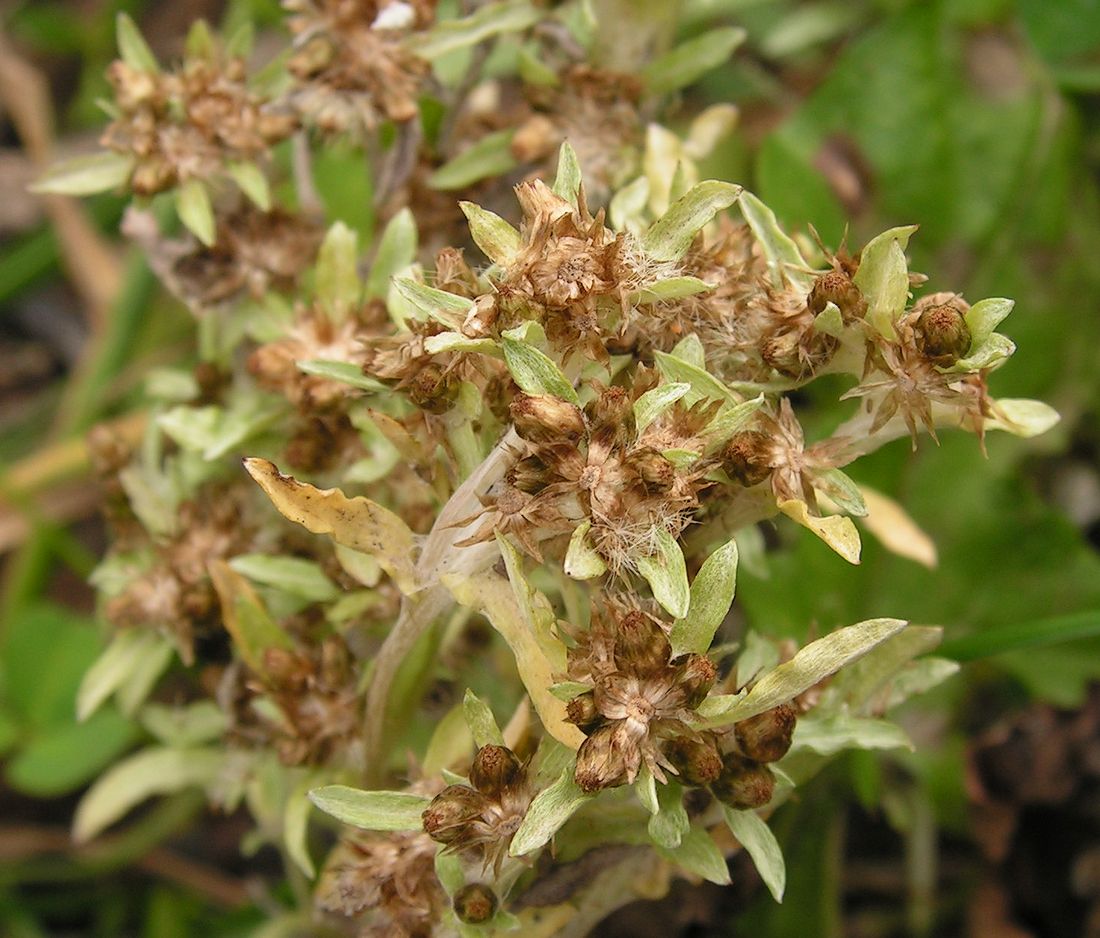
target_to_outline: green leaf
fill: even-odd
[[[864,247],[861,253],[859,267],[853,279],[854,284],[861,290],[868,302],[867,320],[885,337],[893,339],[895,335],[894,322],[904,312],[909,292],[908,271],[905,252],[909,239],[919,226],[894,227],[877,236]]]
[[[431,802],[431,798],[406,792],[386,791],[365,791],[342,785],[330,785],[311,790],[308,795],[310,801],[322,811],[351,826],[366,830],[385,831],[422,830],[422,813]]]
[[[703,75],[726,62],[736,48],[742,44],[746,36],[745,29],[734,27],[713,28],[697,37],[686,41],[649,63],[642,71],[642,78],[648,90],[656,94],[668,94],[692,84]]]
[[[214,40],[207,23],[201,19],[193,22],[187,34],[184,45],[185,57],[212,60],[215,53],[215,47]]]
[[[713,290],[713,286],[696,277],[690,276],[675,276],[652,282],[630,294],[627,300],[634,305],[656,303],[684,298]]]
[[[908,624],[903,620],[880,618],[866,621],[840,629],[805,646],[791,660],[779,665],[761,678],[747,694],[734,700],[722,713],[711,716],[707,721],[708,725],[719,726],[741,721],[791,700],[850,663],[857,660],[876,646],[902,630]]]
[[[899,672],[915,658],[937,648],[942,638],[943,628],[928,626],[910,626],[883,642],[858,661],[848,666],[831,681],[827,694],[830,701],[835,699],[853,713],[859,714],[877,707],[877,700],[881,691],[895,680]]]
[[[679,784],[672,781],[657,788],[658,810],[648,821],[648,832],[650,837],[657,846],[672,849],[679,847],[685,834],[690,830],[690,821],[686,810],[683,805],[683,790]]]
[[[391,389],[382,382],[364,374],[361,367],[351,362],[316,360],[302,360],[295,363],[298,369],[304,373],[333,380],[366,391],[378,391],[387,392]]]
[[[651,815],[655,815],[659,809],[656,781],[653,774],[647,765],[643,764],[636,779],[633,787],[640,803]]]
[[[1041,648],[1100,636],[1100,609],[1091,609],[1071,614],[992,626],[967,636],[945,642],[940,648],[940,653],[945,657],[964,662],[979,660],[1003,653]]]
[[[511,171],[517,164],[511,150],[511,142],[516,130],[508,129],[488,134],[460,153],[437,170],[428,179],[428,184],[431,188],[444,191],[464,189],[483,179],[502,176]]]
[[[709,180],[698,184],[670,206],[667,212],[648,229],[642,237],[642,249],[657,261],[674,261],[682,257],[687,251],[698,232],[720,212],[734,204],[742,190],[734,184]]]
[[[723,814],[730,830],[752,859],[762,879],[776,901],[781,903],[786,883],[786,870],[781,850],[774,835],[766,823],[754,811],[739,811],[723,805]]]
[[[970,352],[979,349],[993,333],[996,328],[1011,312],[1015,304],[1013,300],[1004,298],[988,298],[975,303],[964,316],[971,335]]]
[[[432,61],[450,52],[473,46],[496,35],[523,30],[537,22],[543,14],[524,0],[506,0],[502,2],[490,3],[479,8],[472,14],[463,18],[442,20],[428,34],[419,33],[408,40],[408,50],[421,59]]]
[[[781,286],[788,281],[800,288],[808,291],[812,285],[815,277],[793,239],[780,226],[773,211],[751,192],[741,192],[739,203],[742,214],[752,231],[764,254],[775,285]]]
[[[581,806],[594,796],[584,792],[574,781],[575,762],[570,761],[556,781],[537,795],[529,807],[512,841],[509,852],[513,856],[523,856],[545,845]]]
[[[218,740],[230,726],[230,716],[211,700],[201,700],[186,706],[168,706],[152,703],[143,708],[140,715],[141,723],[158,741],[166,746],[177,748],[190,748]]]
[[[406,206],[391,218],[382,233],[365,284],[365,297],[383,299],[387,293],[391,279],[412,265],[416,259],[418,244],[418,234],[415,219],[410,209]]]
[[[740,403],[731,391],[717,379],[701,368],[671,354],[655,351],[654,355],[657,366],[665,380],[672,383],[685,383],[690,385],[690,392],[685,403],[692,404],[702,399],[707,398],[736,404]]]
[[[735,594],[738,548],[735,540],[731,539],[707,558],[691,585],[689,605],[687,615],[675,622],[672,627],[670,638],[673,656],[691,652],[703,654],[709,649],[715,633],[727,614]]]
[[[277,588],[285,592],[312,602],[327,602],[335,600],[342,592],[324,572],[318,563],[302,558],[254,553],[235,556],[229,562],[229,566],[237,572],[262,585]]]
[[[467,688],[463,702],[463,713],[468,727],[476,745],[480,747],[491,744],[498,746],[505,746],[502,733],[488,704],[482,700],[471,690]]]
[[[985,419],[985,428],[1003,430],[1024,438],[1030,438],[1046,432],[1057,424],[1061,419],[1059,413],[1048,405],[1040,401],[1024,399],[997,399],[992,406],[993,415]]]
[[[683,836],[679,845],[675,848],[657,847],[658,851],[668,860],[709,881],[721,885],[728,885],[731,881],[725,859],[712,837],[705,829],[692,826]]]
[[[950,373],[965,373],[977,371],[983,369],[993,369],[1000,366],[1016,352],[1016,344],[1004,335],[994,332],[984,340],[980,346],[972,345],[972,349],[966,358],[960,359],[951,366],[942,370]]]
[[[570,538],[563,566],[566,575],[576,580],[587,580],[602,576],[606,571],[606,565],[603,559],[590,544],[587,538],[592,522],[585,519],[574,531]]]
[[[121,11],[116,18],[116,35],[118,50],[121,58],[127,65],[136,70],[157,73],[161,70],[153,53],[130,16]]]
[[[150,796],[167,794],[193,787],[207,787],[215,781],[224,768],[226,756],[222,750],[209,748],[179,749],[156,747],[139,752],[114,766],[99,778],[79,802],[74,818],[73,837],[79,844],[88,841]]]
[[[552,685],[549,689],[551,694],[560,700],[568,702],[580,695],[588,692],[592,690],[591,685],[582,682],[570,681],[564,681]]]
[[[313,879],[316,873],[314,865],[308,849],[308,824],[313,805],[307,796],[312,780],[307,776],[293,788],[287,798],[283,816],[283,840],[287,854],[307,878]]]
[[[705,432],[709,449],[713,450],[721,446],[744,427],[749,424],[765,402],[764,394],[762,393],[753,398],[737,404],[725,403],[707,426]]]
[[[674,347],[671,352],[671,356],[687,364],[704,371],[706,370],[705,349],[700,338],[696,333],[692,332],[684,336]]]
[[[638,436],[642,434],[645,428],[658,416],[691,390],[691,385],[685,382],[662,384],[645,393],[634,402],[633,406]]]
[[[271,208],[271,192],[267,178],[262,169],[255,162],[232,162],[227,165],[228,173],[245,195],[263,212],[268,212]]]
[[[329,315],[337,321],[343,321],[360,300],[362,288],[357,269],[358,257],[358,233],[340,221],[336,221],[328,230],[320,247],[316,264],[316,291],[322,306]]]
[[[519,232],[511,225],[499,216],[472,202],[460,201],[459,206],[468,220],[471,236],[476,244],[492,262],[506,266],[519,252],[522,242]]]
[[[663,527],[654,527],[653,534],[656,550],[655,554],[638,557],[637,562],[638,570],[649,584],[656,600],[673,618],[683,618],[689,610],[690,593],[683,553],[676,539]]]
[[[427,337],[424,341],[424,348],[428,353],[433,354],[448,352],[468,352],[486,355],[497,358],[502,358],[501,348],[495,340],[488,338],[470,338],[457,331],[449,331]]]
[[[187,229],[205,246],[212,247],[216,241],[216,223],[213,208],[208,191],[201,180],[191,179],[181,185],[176,193],[176,205],[178,216]]]
[[[133,156],[108,151],[74,158],[55,163],[49,167],[42,177],[28,187],[32,192],[77,196],[85,196],[116,189],[127,184],[134,166]]]
[[[526,343],[504,336],[501,341],[506,363],[517,385],[526,393],[536,395],[552,395],[579,406],[579,399],[573,386],[553,361],[537,349]]]
[[[85,674],[80,684],[76,700],[76,714],[79,721],[87,720],[110,696],[127,683],[148,657],[156,654],[164,640],[155,631],[140,629],[123,629],[116,633],[108,646]]]
[[[864,517],[869,513],[863,497],[857,484],[839,469],[834,468],[813,473],[813,487],[828,497],[843,512],[858,517]]]
[[[101,709],[84,722],[54,724],[36,732],[7,764],[5,774],[8,784],[19,791],[41,798],[54,797],[71,793],[90,781],[108,766],[133,743],[138,734],[135,725],[113,709]]]
[[[434,288],[409,278],[398,278],[393,280],[393,285],[397,292],[423,316],[433,319],[451,330],[461,330],[466,318],[475,308],[474,300]]]
[[[904,749],[913,750],[913,745],[905,731],[896,724],[885,720],[855,717],[845,713],[838,713],[825,716],[816,716],[812,714],[800,718],[796,725],[792,742],[792,750],[807,750],[826,757],[847,749],[876,750],[893,749]]]
[[[426,749],[422,765],[422,777],[429,778],[437,776],[446,768],[462,761],[468,761],[474,742],[468,724],[464,703],[454,705],[436,725]]]
[[[567,140],[560,145],[555,180],[552,188],[555,194],[568,201],[576,207],[578,203],[578,192],[583,181],[580,167],[576,153]]]

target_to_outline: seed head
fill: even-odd
[[[672,664],[678,671],[676,681],[685,696],[685,706],[693,710],[704,700],[716,681],[717,671],[714,664],[707,656],[693,653],[674,658]]]
[[[498,901],[496,895],[492,889],[483,883],[471,883],[463,887],[455,893],[453,900],[453,910],[460,921],[466,924],[481,924],[490,920],[496,912]]]
[[[530,395],[521,393],[516,396],[510,406],[511,416],[517,432],[522,438],[532,443],[575,443],[585,434],[585,425],[583,416],[579,408],[568,402],[549,395]]]
[[[614,660],[620,671],[627,674],[642,675],[654,674],[665,668],[669,661],[670,645],[662,629],[649,616],[638,610],[630,610],[619,620],[615,639]]]
[[[795,709],[790,704],[784,704],[735,724],[735,735],[742,752],[748,758],[761,763],[775,762],[784,756],[790,747],[797,718]]]
[[[523,764],[511,750],[504,747],[490,744],[481,747],[476,754],[470,772],[470,780],[474,788],[483,794],[493,797],[498,797],[505,791],[523,782],[525,775]]]
[[[954,304],[946,303],[928,307],[922,311],[916,325],[916,330],[921,351],[930,359],[937,362],[952,363],[965,355],[971,343],[971,333],[963,315]]]
[[[739,810],[748,810],[757,808],[767,804],[773,796],[775,784],[775,777],[767,767],[734,754],[727,754],[723,759],[723,767],[720,775],[711,785],[711,790],[715,796],[729,806]]]
[[[771,473],[773,468],[770,463],[771,441],[767,435],[759,431],[747,430],[734,435],[726,445],[721,454],[722,468],[733,479],[750,488],[764,481]]]
[[[431,413],[439,414],[444,413],[451,408],[458,394],[458,382],[453,373],[445,372],[438,364],[428,363],[419,369],[408,383],[409,397],[418,407]]]
[[[683,736],[672,739],[666,745],[664,753],[678,773],[681,781],[690,785],[703,786],[713,782],[720,776],[723,766],[722,759],[713,738],[708,735],[699,739]]]
[[[569,701],[566,707],[567,720],[583,729],[590,727],[599,721],[601,717],[592,692],[588,692],[580,695]]]
[[[468,825],[475,821],[489,805],[489,799],[482,793],[463,785],[449,785],[436,796],[421,816],[425,832],[434,840],[442,844],[448,845],[458,842],[466,833]]]
[[[867,309],[867,303],[858,287],[854,284],[849,275],[842,270],[831,270],[820,276],[815,280],[808,299],[808,307],[814,315],[821,314],[829,302],[834,303],[839,309],[845,322],[851,322],[864,316]]]
[[[626,781],[628,769],[623,749],[618,740],[616,724],[608,724],[599,728],[583,742],[578,752],[574,779],[577,785],[586,792],[593,792],[622,784]]]

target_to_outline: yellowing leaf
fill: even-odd
[[[265,492],[279,511],[290,520],[302,525],[313,533],[330,535],[337,543],[374,556],[403,592],[409,595],[419,589],[413,560],[416,550],[414,536],[405,523],[394,513],[362,496],[349,498],[337,489],[320,489],[280,473],[274,464],[264,459],[249,458],[244,461],[246,469]]]
[[[220,602],[223,622],[242,658],[254,672],[261,675],[265,673],[264,652],[269,648],[293,649],[293,642],[283,629],[272,619],[247,580],[223,560],[215,559],[208,562],[208,569]]]
[[[877,538],[888,550],[900,556],[905,557],[932,569],[936,567],[938,560],[935,544],[897,502],[878,491],[862,485],[861,490],[868,513],[861,519],[861,524]]]
[[[838,515],[819,517],[810,515],[808,507],[804,501],[791,499],[777,503],[780,511],[814,533],[842,557],[851,563],[856,564],[860,562],[861,544],[859,534],[850,518]]]
[[[570,539],[563,566],[564,572],[573,579],[582,580],[592,579],[606,573],[606,565],[602,558],[588,542],[587,535],[592,523],[586,519],[575,529]]]

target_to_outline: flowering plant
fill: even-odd
[[[430,0],[291,0],[292,48],[250,77],[247,31],[221,41],[198,23],[177,69],[164,71],[129,20],[122,16],[104,153],[55,167],[39,188],[78,195],[123,185],[135,198],[123,226],[199,325],[199,364],[150,376],[154,416],[134,449],[102,430],[94,437],[115,544],[94,577],[115,638],[84,679],[78,706],[85,717],[110,698],[141,719],[155,741],[99,778],[77,809],[76,836],[92,838],[148,796],[198,784],[225,810],[245,803],[256,825],[248,846],[279,843],[292,873],[317,883],[285,917],[367,934],[585,933],[618,904],[663,893],[674,874],[728,883],[726,855],[743,846],[778,900],[785,884],[783,860],[765,817],[841,749],[909,746],[888,710],[953,673],[953,663],[931,655],[941,630],[884,617],[841,628],[800,647],[729,628],[738,568],[764,562],[763,524],[783,515],[858,564],[861,524],[890,547],[926,561],[931,547],[892,500],[862,488],[843,470],[884,443],[950,428],[1038,434],[1058,418],[1045,404],[990,398],[985,380],[1015,349],[997,329],[1012,301],[927,292],[904,256],[915,226],[888,229],[855,252],[787,232],[758,197],[732,183],[700,179],[699,163],[736,122],[732,106],[706,109],[680,135],[658,124],[673,95],[732,54],[743,33],[720,27],[658,54],[676,5],[639,3],[629,31],[619,31],[620,4],[493,2],[460,19],[438,19]],[[332,147],[369,164],[376,224],[347,224],[340,202],[318,193],[313,163]],[[845,422],[808,443],[803,424],[811,384],[853,404]],[[154,690],[168,680],[186,703],[168,708]]]

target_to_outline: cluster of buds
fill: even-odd
[[[587,792],[633,783],[643,765],[660,781],[666,781],[665,769],[675,774],[680,771],[665,750],[698,737],[688,725],[694,709],[706,698],[717,677],[713,663],[704,655],[690,654],[672,658],[670,643],[657,619],[636,607],[609,604],[594,615],[590,630],[578,637],[578,646],[569,652],[569,677],[591,685],[593,689],[574,698],[567,706],[568,720],[581,728],[587,737],[578,753],[574,781]]]
[[[189,37],[187,58],[173,71],[164,73],[134,30],[122,59],[112,64],[108,75],[115,93],[117,115],[103,136],[103,146],[134,160],[129,186],[136,195],[152,195],[193,180],[212,181],[266,156],[272,146],[288,137],[297,127],[297,118],[286,110],[269,104],[263,96],[248,87],[244,58],[222,48],[200,23]]]
[[[511,750],[502,746],[488,744],[478,749],[471,767],[469,785],[453,784],[446,787],[434,798],[422,817],[424,830],[431,838],[451,851],[468,854],[498,874],[513,837],[524,817],[534,794],[529,783],[527,768]]]
[[[797,716],[793,706],[785,704],[735,724],[732,734],[727,734],[722,743],[729,749],[722,755],[720,773],[709,783],[711,792],[721,801],[736,809],[747,810],[762,807],[772,800],[776,778],[767,765],[781,759],[790,748]]]

